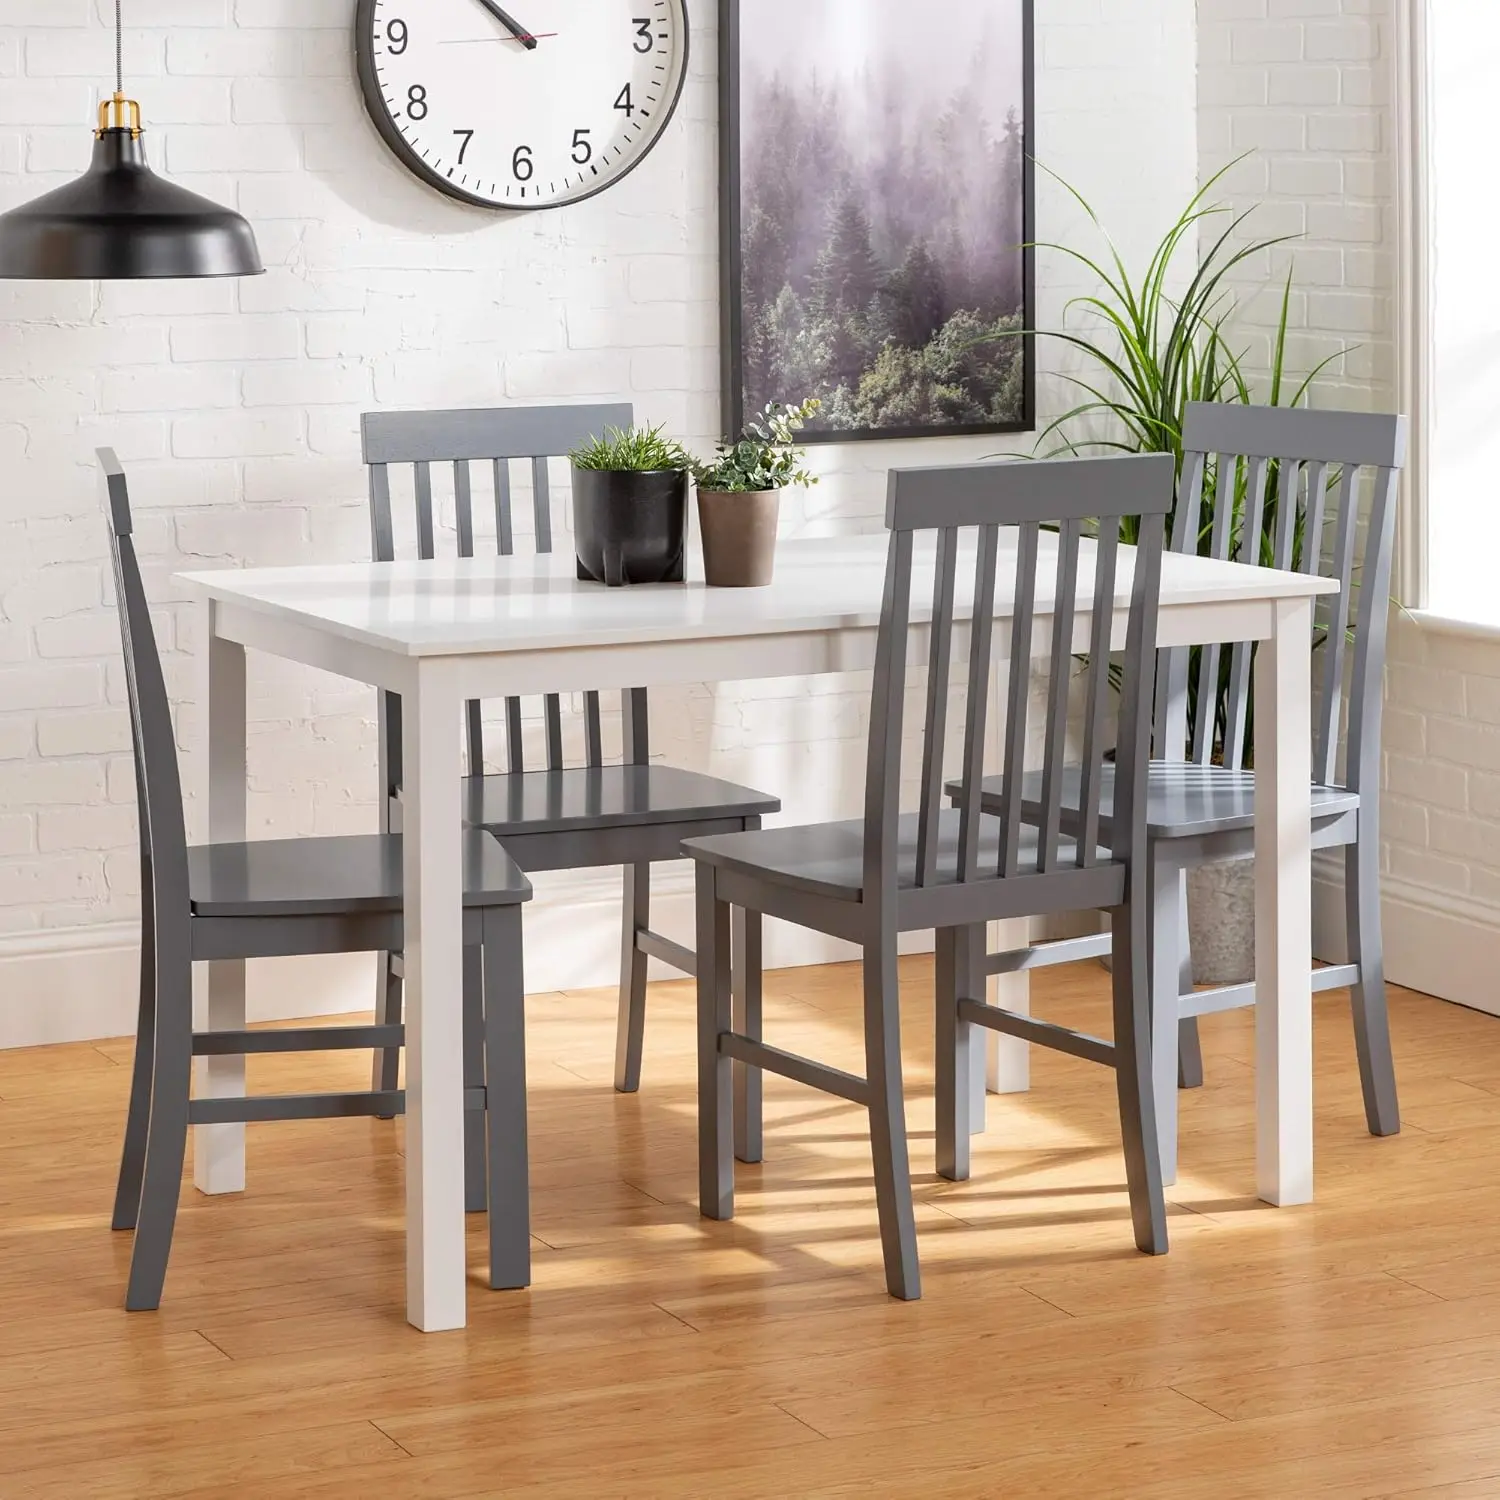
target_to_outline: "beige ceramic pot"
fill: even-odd
[[[721,492],[698,489],[698,511],[707,585],[718,587],[756,587],[768,585],[773,578],[780,491]]]

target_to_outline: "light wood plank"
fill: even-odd
[[[85,1495],[407,1497],[520,1496],[622,1493],[670,1497],[1091,1495],[1196,1500],[1209,1474],[1216,1500],[1314,1493],[1356,1500],[1480,1500],[1500,1488],[1500,1211],[1495,1202],[1500,1023],[1395,990],[1392,1018],[1409,1127],[1383,1142],[1364,1133],[1345,995],[1319,997],[1315,1028],[1319,1202],[1277,1211],[1256,1200],[1254,1019],[1242,1012],[1204,1022],[1209,1086],[1182,1099],[1182,1176],[1172,1192],[1172,1254],[1152,1260],[1132,1251],[1113,1094],[1107,1075],[1063,1057],[1037,1055],[1030,1094],[993,1099],[969,1183],[942,1183],[931,1170],[931,963],[903,960],[904,1031],[925,1299],[898,1305],[882,1292],[866,1124],[859,1110],[768,1079],[765,1164],[739,1168],[739,1218],[710,1225],[695,1212],[692,986],[655,986],[644,1090],[621,1097],[610,1088],[613,990],[533,997],[529,1004],[536,1285],[526,1294],[485,1290],[483,1220],[467,1223],[468,1328],[429,1340],[404,1317],[404,1127],[370,1120],[250,1128],[246,1194],[208,1200],[187,1184],[162,1312],[128,1317],[119,1309],[129,1242],[106,1227],[131,1051],[123,1042],[0,1053],[0,1495],[36,1500]],[[859,1065],[858,970],[837,966],[768,975],[768,1037],[840,1065]],[[1036,1014],[1094,1031],[1108,1030],[1105,976],[1088,963],[1034,977]],[[256,1058],[250,1088],[360,1087],[365,1058]]]

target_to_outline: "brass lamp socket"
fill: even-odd
[[[117,90],[112,97],[101,101],[99,108],[99,123],[95,138],[100,138],[109,130],[129,129],[134,140],[142,134],[140,105]]]

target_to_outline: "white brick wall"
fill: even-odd
[[[257,281],[128,285],[0,284],[0,457],[8,481],[0,518],[0,941],[27,955],[126,942],[137,904],[131,778],[92,447],[115,445],[129,473],[185,755],[196,755],[194,620],[174,599],[168,576],[179,567],[360,558],[367,546],[356,425],[362,408],[597,398],[633,399],[639,414],[706,446],[717,428],[716,105],[713,0],[691,0],[696,60],[677,121],[648,164],[609,194],[569,210],[502,220],[447,203],[396,167],[365,119],[352,77],[349,0],[134,0],[127,6],[126,71],[145,111],[152,161],[182,184],[237,206],[253,220],[270,270]],[[1038,150],[1090,196],[1128,254],[1138,256],[1191,193],[1197,162],[1193,0],[1045,0],[1039,7]],[[863,702],[858,682],[704,689],[656,704],[656,745],[677,758],[782,791],[802,816],[857,806]],[[251,824],[256,833],[309,834],[370,826],[375,782],[370,693],[259,660],[251,665]],[[108,8],[93,0],[9,0],[0,11],[0,208],[65,181],[86,162],[92,106],[109,78]],[[886,465],[976,457],[1005,445],[989,440],[820,450],[826,482],[785,518],[789,532],[875,525]],[[586,883],[549,888],[587,915],[571,968],[549,961],[546,941],[531,944],[534,982],[608,981],[617,940],[608,892]],[[1041,318],[1054,325],[1077,284],[1068,265],[1043,258]],[[1077,213],[1044,182],[1038,190],[1043,237],[1080,233]],[[51,983],[32,977],[28,1005]]]
[[[1258,368],[1265,368],[1288,263],[1296,265],[1288,362],[1298,374],[1335,355],[1318,388],[1317,404],[1361,408],[1388,406],[1393,386],[1393,246],[1390,0],[1199,0],[1200,168],[1205,178],[1249,152],[1222,183],[1221,199],[1237,210],[1257,206],[1244,232],[1255,240],[1294,234],[1295,242],[1247,262],[1238,273],[1246,298],[1247,345]]]

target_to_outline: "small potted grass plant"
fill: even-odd
[[[681,583],[685,576],[687,497],[692,460],[681,445],[657,428],[609,429],[572,452],[574,533],[579,577],[615,587],[628,584]]]
[[[795,444],[795,433],[819,409],[819,401],[810,398],[795,407],[773,402],[747,426],[737,442],[721,444],[711,462],[694,464],[706,583],[719,587],[754,587],[768,585],[772,580],[781,491],[791,484],[815,484],[817,479],[804,469],[805,454]]]

